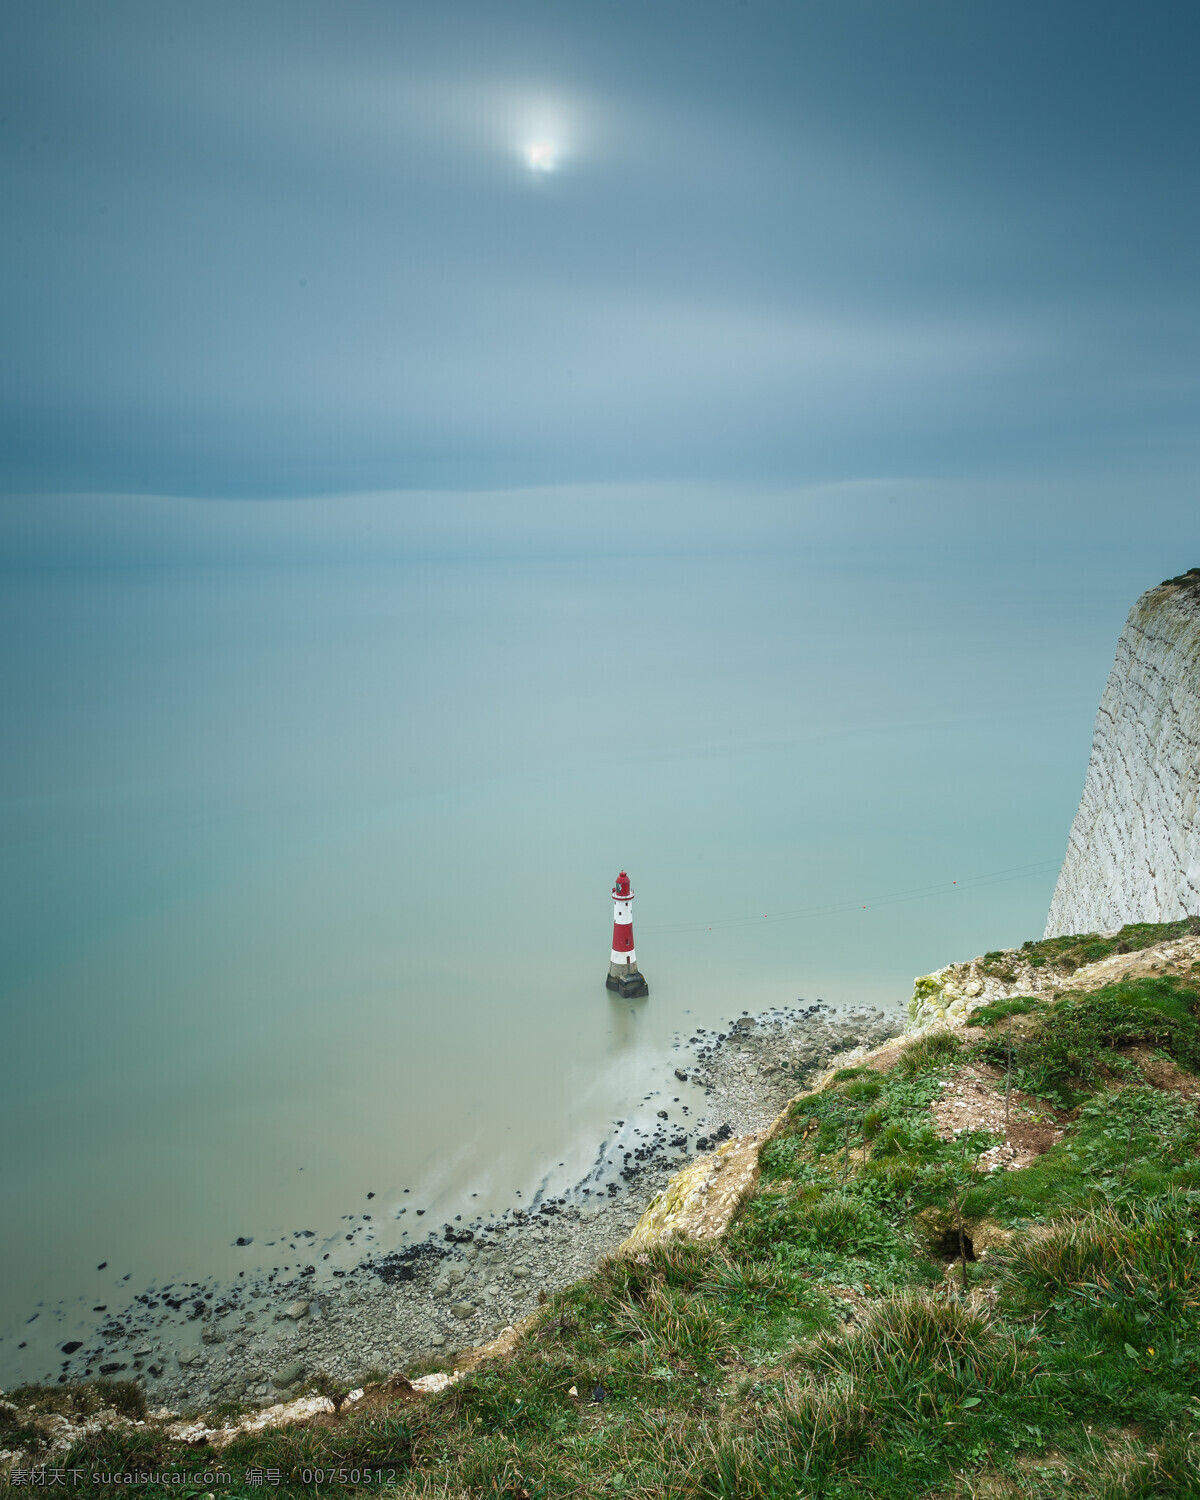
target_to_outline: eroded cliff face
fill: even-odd
[[[1116,929],[1126,923],[1172,921],[1200,911],[1200,568],[1147,591],[1134,605],[1119,640],[1115,661],[1099,707],[1085,785],[1047,920],[1045,936]]]

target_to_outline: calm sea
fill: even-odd
[[[986,577],[952,576],[944,556],[843,547],[687,548],[646,557],[576,553],[323,562],[320,557],[21,566],[3,575],[3,1072],[0,1168],[0,1378],[30,1374],[16,1348],[38,1307],[115,1302],[140,1286],[272,1263],[272,1242],[305,1228],[326,1240],[375,1193],[372,1233],[395,1240],[399,1207],[426,1208],[429,1222],[502,1208],[586,1173],[615,1116],[668,1083],[672,1038],[738,1013],[805,999],[903,1009],[917,972],[1039,934],[1083,774],[1095,703],[1127,599],[1065,605],[1025,578],[1014,555]],[[622,1003],[605,990],[613,877],[624,866],[634,877],[636,937],[651,999]]]

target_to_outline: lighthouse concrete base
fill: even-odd
[[[611,963],[606,983],[608,989],[618,993],[624,998],[638,998],[648,996],[649,991],[647,982],[635,964],[621,965]]]

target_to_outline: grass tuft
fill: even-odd
[[[1171,1193],[1127,1213],[1107,1210],[1055,1226],[1050,1232],[1020,1240],[1012,1252],[1006,1270],[1007,1282],[1027,1308],[1038,1309],[1073,1298],[1097,1314],[1093,1322],[1122,1327],[1129,1316],[1147,1329],[1171,1322],[1170,1336],[1200,1322],[1200,1204],[1194,1195]]]
[[[843,1470],[872,1443],[871,1413],[850,1380],[825,1384],[789,1378],[744,1412],[742,1425],[711,1440],[706,1460],[695,1479],[695,1495],[716,1500],[785,1500],[799,1494],[822,1494],[824,1478]]]
[[[713,1301],[688,1294],[666,1285],[654,1288],[640,1301],[629,1300],[617,1310],[616,1327],[652,1345],[658,1358],[667,1361],[681,1361],[700,1367],[709,1367],[728,1349],[729,1335],[727,1324],[717,1311]]]
[[[881,1301],[862,1327],[843,1337],[825,1335],[798,1356],[800,1361],[831,1376],[841,1371],[896,1392],[943,1377],[972,1388],[984,1379],[994,1364],[996,1337],[991,1321],[983,1310],[955,1298],[940,1297],[919,1291],[906,1291]]]
[[[912,1076],[937,1068],[943,1067],[952,1059],[956,1058],[962,1050],[961,1040],[948,1030],[934,1030],[926,1033],[907,1045],[901,1053],[898,1065],[901,1073]]]

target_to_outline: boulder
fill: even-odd
[[[712,1155],[704,1155],[678,1173],[661,1193],[653,1199],[622,1248],[629,1253],[673,1241],[702,1241],[720,1238],[736,1213],[756,1188],[759,1175],[758,1149],[767,1135],[766,1131],[727,1141]],[[711,1139],[714,1145],[730,1136],[730,1126],[723,1125]]]

